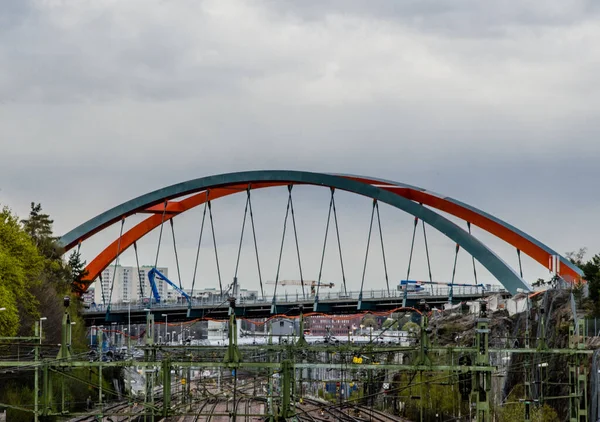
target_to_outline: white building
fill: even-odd
[[[153,266],[144,266],[140,267],[138,275],[137,267],[125,266],[109,266],[101,273],[101,277],[97,278],[94,283],[94,300],[96,304],[109,303],[119,303],[124,301],[139,302],[152,296],[151,288],[148,279],[148,273]],[[174,290],[165,282],[161,280],[155,279],[158,292],[162,301],[169,301],[175,299]],[[157,267],[157,270],[168,278],[168,268],[164,267]],[[110,292],[114,276],[114,283],[112,297]]]

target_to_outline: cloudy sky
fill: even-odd
[[[563,253],[586,245],[593,252],[600,251],[598,164],[600,157],[600,88],[596,81],[600,70],[600,8],[595,1],[497,1],[453,0],[389,1],[95,0],[2,0],[0,10],[0,203],[25,216],[31,201],[41,202],[55,220],[55,231],[60,234],[116,204],[156,188],[200,176],[247,169],[277,168],[362,174],[406,182],[452,196],[501,217]],[[355,283],[360,281],[370,214],[369,200],[340,196],[340,212],[348,270]],[[310,277],[316,277],[327,209],[327,191],[299,191],[298,214]],[[258,221],[268,280],[273,278],[285,210],[285,191],[257,194]],[[393,281],[405,277],[412,218],[385,209],[382,215]],[[224,279],[231,276],[244,202],[239,197],[216,205],[217,240],[224,250]],[[184,279],[190,279],[201,210],[176,222]],[[437,278],[450,277],[454,245],[432,234]],[[118,231],[118,227],[83,246],[88,260]],[[500,242],[490,241],[503,258],[515,265],[516,254]],[[250,245],[245,244],[248,284],[256,283]],[[142,261],[153,262],[157,240],[147,239]],[[526,277],[548,276],[540,266],[526,261]],[[284,257],[286,278],[297,278],[291,255]],[[163,246],[163,264],[173,268],[172,246]],[[422,250],[416,264],[417,276],[426,277]],[[468,257],[461,257],[461,277],[471,274]],[[339,279],[337,260],[327,276]],[[208,242],[202,250],[207,260],[212,251]],[[133,255],[123,255],[124,263],[134,264]],[[381,270],[376,253],[369,262]]]

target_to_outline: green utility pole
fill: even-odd
[[[34,360],[35,364],[34,379],[34,422],[39,422],[39,367],[38,365],[41,340],[40,333],[40,322],[36,320],[35,324],[34,333],[35,337],[39,337],[39,344],[37,341],[34,347]]]
[[[282,362],[281,374],[282,376],[282,383],[281,387],[282,393],[282,401],[280,407],[279,417],[284,421],[294,416],[296,414],[292,408],[292,403],[291,390],[293,382],[293,365],[288,359]]]
[[[228,338],[229,342],[227,351],[223,361],[226,363],[237,363],[241,362],[241,355],[238,348],[237,341],[237,323],[235,313],[235,298],[231,297],[230,299],[230,309],[229,322],[228,326],[229,332]]]
[[[569,383],[570,387],[569,402],[569,422],[588,422],[587,396],[587,373],[588,369],[584,359],[578,353],[573,353],[569,361]],[[585,336],[585,320],[575,320],[575,327],[570,327],[569,338],[569,349],[576,350],[584,349],[586,341]]]
[[[162,416],[166,417],[169,416],[171,395],[171,364],[169,359],[163,359],[162,364],[162,373],[163,395],[163,411]]]
[[[489,399],[491,388],[491,372],[478,370],[474,372],[472,396],[473,394],[476,405],[476,422],[490,422],[490,399]],[[476,322],[476,345],[477,349],[475,363],[478,367],[489,366],[489,326],[490,320],[487,313],[487,303],[482,301],[480,304],[480,315]]]

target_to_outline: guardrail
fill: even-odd
[[[408,297],[412,299],[417,298],[435,298],[448,297],[450,289],[445,286],[429,286],[418,292],[408,292]],[[392,290],[388,293],[385,289],[376,290],[372,289],[362,291],[362,300],[367,301],[375,299],[403,299],[404,292],[400,290]],[[192,307],[213,306],[211,307],[228,306],[228,296],[212,295],[204,298],[194,298],[191,303]],[[298,303],[311,304],[315,302],[315,297],[308,295],[303,296],[299,293],[286,294],[275,296],[275,304]],[[359,300],[360,294],[359,290],[350,292],[326,292],[319,295],[319,302],[335,300]],[[110,304],[111,312],[121,312],[131,310],[139,311],[150,307],[148,303],[120,303]],[[239,297],[236,301],[237,305],[258,305],[262,304],[269,305],[273,302],[273,296],[265,296],[264,298],[252,297]],[[474,296],[482,294],[482,289],[474,286],[455,286],[453,290],[453,297],[458,298],[462,296]],[[187,302],[174,302],[152,303],[151,309],[188,308]],[[97,312],[107,310],[104,305],[92,304],[90,308],[83,309],[83,312]],[[483,294],[507,292],[499,286],[494,286],[484,290]]]

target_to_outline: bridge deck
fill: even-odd
[[[237,299],[235,312],[237,316],[252,319],[268,318],[276,314],[295,316],[299,315],[302,306],[304,313],[317,312],[336,315],[353,314],[369,311],[379,312],[388,311],[402,307],[402,292],[369,291],[363,293],[362,300],[357,292],[350,292],[346,295],[342,294],[327,294],[317,299],[308,297],[303,299],[295,294],[276,298],[275,305],[271,300],[255,299]],[[88,326],[112,322],[125,323],[129,320],[134,324],[146,322],[146,314],[151,311],[156,321],[182,322],[202,318],[221,320],[229,318],[229,305],[228,300],[214,297],[210,299],[195,300],[190,306],[186,303],[168,303],[147,305],[139,304],[112,304],[108,314],[102,306],[83,310],[82,315]],[[440,307],[448,302],[448,295],[438,291],[432,293],[408,293],[407,307],[414,307],[423,299],[432,307]],[[453,297],[455,302],[475,300],[491,294],[509,294],[498,290],[481,293],[477,288],[465,288],[460,290],[456,289]]]

